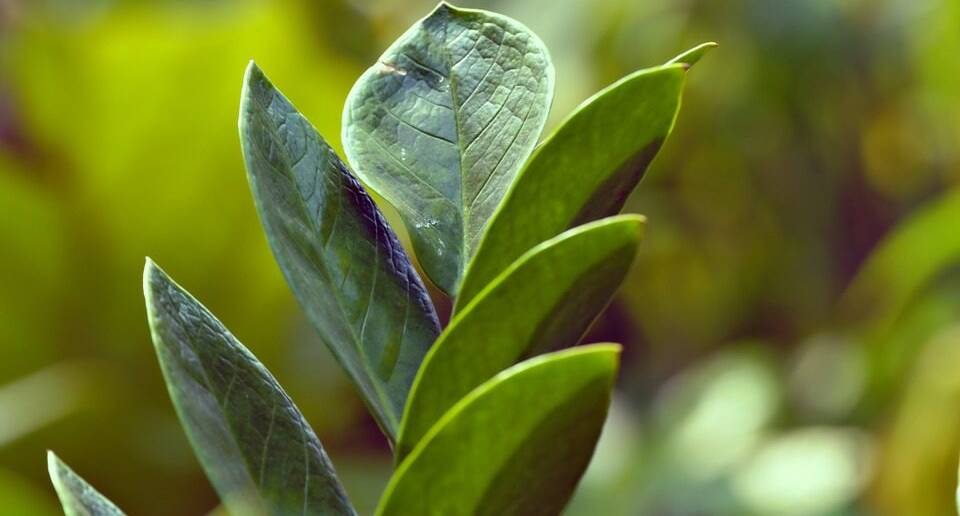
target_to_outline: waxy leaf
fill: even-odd
[[[293,402],[259,361],[202,305],[148,259],[144,273],[144,286],[149,323],[160,365],[179,418],[204,469],[231,514],[259,514],[350,515],[355,514],[320,442]]]
[[[239,126],[251,190],[271,248],[293,293],[318,333],[359,388],[372,413],[390,440],[394,439],[407,394],[422,359],[440,331],[437,316],[425,288],[403,248],[370,197],[313,127],[266,78],[252,62],[245,75]]]
[[[356,83],[347,100],[343,120],[343,142],[348,159],[363,180],[398,209],[410,233],[418,259],[433,282],[451,294],[492,213],[537,142],[548,113],[553,93],[554,71],[544,44],[522,24],[501,15],[479,10],[458,9],[442,2],[433,12],[402,35]]]
[[[416,379],[407,404],[396,448],[398,462],[413,448],[444,413],[466,394],[501,371],[525,358],[549,349],[576,344],[609,301],[625,277],[634,258],[644,220],[640,215],[623,215],[602,220],[572,229],[532,249],[506,270],[453,319],[425,359]]]
[[[458,292],[457,307],[464,306],[508,265],[533,246],[571,227],[619,212],[627,197],[640,180],[671,130],[678,112],[687,64],[672,64],[639,71],[627,76],[593,96],[571,114],[563,124],[538,147],[516,179],[491,221],[467,270]]]
[[[565,506],[590,460],[606,416],[618,363],[619,346],[606,344],[579,347],[536,357],[512,367],[483,384],[451,408],[403,462],[391,479],[376,514],[385,516],[402,515],[556,515]]]
[[[66,516],[124,516],[124,513],[58,458],[51,450],[48,454],[48,469],[51,480],[57,493]]]

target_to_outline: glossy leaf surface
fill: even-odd
[[[290,287],[313,326],[359,388],[370,409],[389,438],[393,440],[410,386],[422,359],[440,331],[435,311],[423,284],[399,241],[368,194],[314,128],[272,84],[252,62],[246,73],[241,103],[240,132],[251,190],[271,248]]]
[[[396,450],[398,462],[411,450],[450,407],[472,390],[498,373],[525,358],[547,350],[576,344],[596,317],[606,306],[626,276],[635,255],[644,219],[636,215],[621,215],[572,229],[532,249],[503,273],[468,306],[456,316],[427,356],[414,384],[405,412]]]
[[[628,196],[640,180],[672,129],[679,108],[687,64],[672,64],[639,71],[627,76],[593,96],[573,112],[559,128],[538,147],[518,177],[494,215],[459,288],[457,306],[464,306],[499,273],[527,250],[571,227],[619,212]]]
[[[508,369],[477,388],[459,402],[446,414],[402,463],[390,481],[377,513],[381,515],[556,515],[565,506],[590,460],[606,416],[618,363],[619,345],[602,344],[579,347],[533,358]]]
[[[156,350],[168,389],[181,422],[208,477],[232,514],[261,514],[350,515],[354,512],[320,442],[297,408],[268,371],[210,312],[149,260],[144,271],[144,287],[149,321]]]
[[[448,293],[452,292],[488,221],[514,177],[537,143],[552,100],[554,72],[546,49],[540,40],[522,24],[501,15],[479,10],[459,9],[442,2],[433,12],[402,35],[356,83],[347,100],[343,120],[343,141],[348,159],[363,180],[398,209],[409,231],[418,257],[432,281]]]
[[[124,516],[123,512],[64,463],[52,452],[48,452],[48,468],[50,477],[61,503],[66,516]]]

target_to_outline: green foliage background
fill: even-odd
[[[705,39],[722,43],[691,75],[676,130],[626,209],[650,217],[639,259],[620,295],[588,339],[624,342],[624,363],[611,420],[570,514],[947,514],[952,512],[960,429],[960,277],[957,273],[960,163],[960,3],[928,0],[768,1],[462,1],[462,6],[494,9],[527,24],[545,41],[557,65],[557,94],[549,127],[590,94],[628,72],[658,63]],[[131,514],[205,514],[217,505],[176,421],[150,343],[139,290],[143,257],[150,254],[196,294],[268,365],[316,428],[360,513],[370,512],[391,468],[386,445],[344,376],[299,314],[268,249],[248,191],[235,127],[242,70],[253,57],[331,142],[338,142],[341,107],[352,82],[400,32],[434,7],[429,1],[369,0],[108,1],[0,0],[0,508],[12,514],[57,514],[43,452],[51,448]]]

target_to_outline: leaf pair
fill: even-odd
[[[547,350],[577,344],[592,322],[608,303],[626,275],[635,255],[644,219],[635,215],[626,215],[602,220],[573,229],[532,249],[505,271],[453,319],[424,360],[410,394],[395,452],[399,463],[444,414],[459,400],[496,374],[525,358]]]
[[[616,370],[618,346],[595,345],[544,355],[520,364],[490,379],[455,404],[421,441],[394,476],[377,512],[381,514],[418,514],[439,511],[444,514],[555,514],[565,503],[586,466],[603,423]],[[354,514],[323,448],[291,400],[261,364],[204,307],[149,261],[145,273],[145,292],[158,355],[177,411],[204,469],[232,514]],[[552,471],[529,480],[522,494],[517,491],[518,473]]]
[[[516,21],[492,12],[455,8],[442,2],[433,12],[402,35],[356,83],[347,100],[343,117],[343,142],[347,156],[362,179],[397,208],[410,232],[417,256],[430,278],[445,292],[454,293],[465,266],[474,251],[488,221],[517,172],[537,143],[553,98],[554,70],[545,46],[531,31]]]
[[[482,11],[458,9],[442,3],[434,12],[408,31],[359,79],[348,97],[343,119],[343,141],[347,156],[361,178],[399,211],[411,235],[416,253],[428,276],[462,306],[512,262],[535,245],[581,223],[617,213],[670,132],[677,112],[684,80],[684,71],[716,44],[706,43],[679,55],[664,66],[635,73],[595,95],[566,120],[556,132],[534,151],[553,98],[554,71],[544,44],[523,25],[502,16]]]
[[[354,511],[319,440],[296,406],[268,371],[205,307],[148,260],[144,273],[144,288],[151,331],[163,374],[182,425],[208,477],[232,515],[355,515]],[[50,472],[67,515],[115,516],[124,514],[50,453]]]

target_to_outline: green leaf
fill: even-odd
[[[640,215],[623,215],[602,220],[572,229],[532,249],[505,271],[453,319],[424,361],[410,394],[396,448],[397,462],[406,456],[443,414],[466,394],[501,371],[525,358],[553,348],[576,344],[596,317],[605,307],[625,277],[634,258],[644,220]]]
[[[250,186],[269,242],[287,282],[313,326],[359,388],[373,414],[388,437],[394,439],[407,394],[420,363],[440,330],[433,304],[401,244],[374,203],[330,147],[302,115],[277,91],[255,64],[251,63],[244,79],[239,126]]]
[[[627,76],[598,93],[574,111],[556,131],[539,146],[517,178],[492,219],[466,272],[458,293],[457,307],[464,306],[508,265],[533,246],[571,227],[619,212],[627,197],[640,180],[671,130],[679,108],[687,65],[672,64],[639,71]]]
[[[545,46],[531,31],[515,20],[487,11],[460,9],[441,3],[433,12],[402,35],[356,83],[347,100],[343,120],[343,142],[348,159],[363,180],[398,209],[410,233],[417,256],[431,280],[445,291],[451,294],[488,221],[514,177],[532,151],[542,131],[553,96],[554,71]]]
[[[52,451],[48,451],[48,467],[49,475],[63,507],[64,512],[66,516],[123,516],[124,513],[58,458]]]
[[[867,328],[883,335],[887,335],[889,327],[916,296],[935,279],[960,262],[960,233],[957,229],[957,222],[960,218],[960,188],[954,188],[925,204],[888,234],[870,254],[841,300],[839,312],[842,324],[863,330]]]
[[[400,466],[389,483],[377,512],[384,516],[417,514],[468,515],[555,515],[565,506],[589,462],[606,416],[618,363],[619,345],[601,344],[580,347],[540,356],[521,363],[503,372],[474,390],[447,412]]]
[[[688,50],[675,57],[665,64],[684,64],[689,67],[695,64],[709,51],[719,46],[716,42],[706,42]]]
[[[350,515],[355,514],[319,440],[292,401],[265,367],[204,307],[148,259],[144,273],[144,287],[149,322],[157,354],[169,392],[182,424],[207,475],[232,514],[273,514]]]

